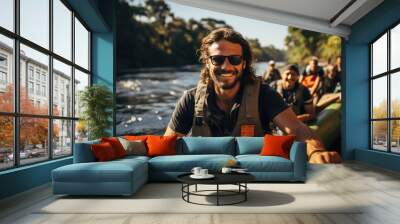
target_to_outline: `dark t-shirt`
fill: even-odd
[[[296,93],[301,84],[300,83],[296,83],[295,87],[291,90],[287,90],[283,89],[282,92],[285,103],[293,107],[298,108],[300,109],[298,110],[294,109],[294,111],[297,115],[304,114],[305,112],[305,105],[310,104],[313,102],[313,99],[308,89],[304,87],[302,92],[303,102],[299,102],[298,98],[297,100],[296,97]]]
[[[225,112],[217,106],[215,93],[213,89],[209,88],[206,102],[207,106],[207,109],[205,117],[205,121],[209,126],[213,136],[230,136],[236,123],[240,106],[242,94],[242,88],[237,96],[230,112]],[[261,123],[265,133],[270,132],[269,125],[273,118],[288,107],[278,93],[266,84],[261,84],[260,88],[259,103],[259,111]],[[185,92],[177,104],[170,121],[168,127],[176,132],[186,134],[191,130],[193,121],[195,101],[195,97],[196,87]]]

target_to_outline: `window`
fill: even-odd
[[[371,74],[370,79],[371,91],[371,113],[370,117],[371,129],[371,147],[373,150],[377,150],[394,153],[400,153],[400,92],[397,87],[400,86],[400,23],[398,25],[388,30],[370,45],[371,57]]]
[[[14,13],[14,0],[1,0],[0,3],[0,26],[11,31],[14,31],[14,25],[13,21]]]
[[[0,90],[1,92],[5,92],[6,91],[7,81],[7,59],[6,55],[2,54],[0,54]]]
[[[7,74],[5,72],[1,71],[0,72],[0,84],[5,86],[7,83]]]
[[[76,64],[77,64],[86,69],[89,69],[89,33],[85,27],[83,25],[76,17],[75,19],[75,60]]]
[[[46,86],[43,86],[42,84],[42,96],[46,97]]]
[[[34,79],[34,74],[33,67],[31,66],[29,66],[29,72],[28,70],[29,79],[32,80]]]
[[[34,92],[34,85],[32,81],[29,81],[28,84],[28,92],[29,94],[33,94]]]
[[[36,84],[36,95],[40,95],[40,84]]]
[[[5,112],[12,113],[14,110],[14,84],[13,80],[14,80],[13,66],[11,65],[13,56],[14,46],[13,40],[0,33],[0,92],[0,113]],[[0,0],[0,21],[3,18],[1,14],[4,12],[2,7],[4,2]],[[0,147],[1,150],[1,144]],[[1,165],[1,159],[0,162]],[[0,138],[1,140],[1,135]]]
[[[71,66],[69,66],[55,59],[53,61],[54,69],[53,71],[54,73],[53,79],[54,78],[53,88],[55,95],[53,95],[53,106],[54,110],[53,109],[53,114],[60,114],[60,108],[58,107],[63,105],[59,104],[57,105],[59,106],[54,105],[55,104],[59,103],[59,101],[58,100],[59,94],[61,95],[60,99],[63,104],[64,102],[64,96],[70,97],[67,100],[71,101],[67,103],[72,104],[72,91],[71,89],[65,89],[65,84],[67,83],[72,84],[72,70]],[[72,108],[67,108],[66,112],[63,116],[65,115],[69,117],[73,116],[72,115]]]
[[[40,70],[38,69],[36,69],[36,80],[39,81],[40,81]]]
[[[4,55],[0,55],[0,67],[5,68],[7,67],[7,57]]]
[[[53,20],[54,52],[63,57],[71,61],[71,55],[72,41],[71,43],[72,35],[72,25],[71,21],[72,17],[72,12],[59,0],[53,0]]]
[[[0,63],[0,170],[10,169],[29,164],[41,162],[65,156],[71,156],[78,129],[80,139],[87,139],[86,135],[85,126],[75,127],[79,118],[79,113],[75,113],[75,98],[81,87],[90,85],[90,31],[68,4],[68,1],[58,0],[0,0]],[[15,77],[19,82],[19,87],[15,88]],[[7,88],[1,88],[2,83],[6,83]],[[19,131],[14,134],[15,127]],[[13,69],[18,65],[17,72]],[[16,63],[14,58],[20,58]],[[16,25],[13,21],[19,21]],[[15,42],[19,46],[14,46]],[[20,91],[15,94],[15,90]],[[14,99],[14,95],[19,97]]]
[[[41,78],[42,76],[42,82],[46,82],[46,74],[44,73],[43,72]]]
[[[44,13],[49,11],[49,0],[34,0],[36,1],[28,0],[20,0],[20,32],[22,36],[43,47],[47,49],[49,48],[49,13]]]

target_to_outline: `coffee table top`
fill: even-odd
[[[254,176],[248,173],[225,173],[227,174],[219,173],[211,173],[216,177],[209,179],[194,179],[189,176],[193,173],[188,173],[186,174],[178,175],[177,180],[183,183],[190,184],[227,184],[246,183],[251,182],[255,180]]]

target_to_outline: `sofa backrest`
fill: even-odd
[[[100,143],[100,140],[94,140],[92,141],[88,141],[80,143],[75,143],[74,148],[73,159],[73,163],[77,163],[94,162],[96,161],[94,155],[91,150],[91,145]]]
[[[236,137],[236,155],[251,154],[258,154],[260,153],[263,146],[264,138],[262,137]]]
[[[220,154],[235,155],[235,141],[234,137],[183,137],[177,140],[177,154],[187,154],[191,155],[200,154]]]

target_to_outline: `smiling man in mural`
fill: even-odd
[[[199,51],[202,67],[199,81],[196,87],[185,92],[177,104],[167,128],[165,135],[171,135],[176,134],[180,136],[263,136],[270,131],[270,122],[272,122],[285,133],[296,135],[297,140],[306,142],[309,162],[314,163],[337,163],[342,160],[336,152],[330,152],[325,149],[322,143],[310,129],[298,119],[292,109],[286,105],[279,94],[272,89],[259,78],[255,76],[253,65],[253,55],[249,44],[240,33],[228,28],[220,28],[211,32],[203,39]]]

